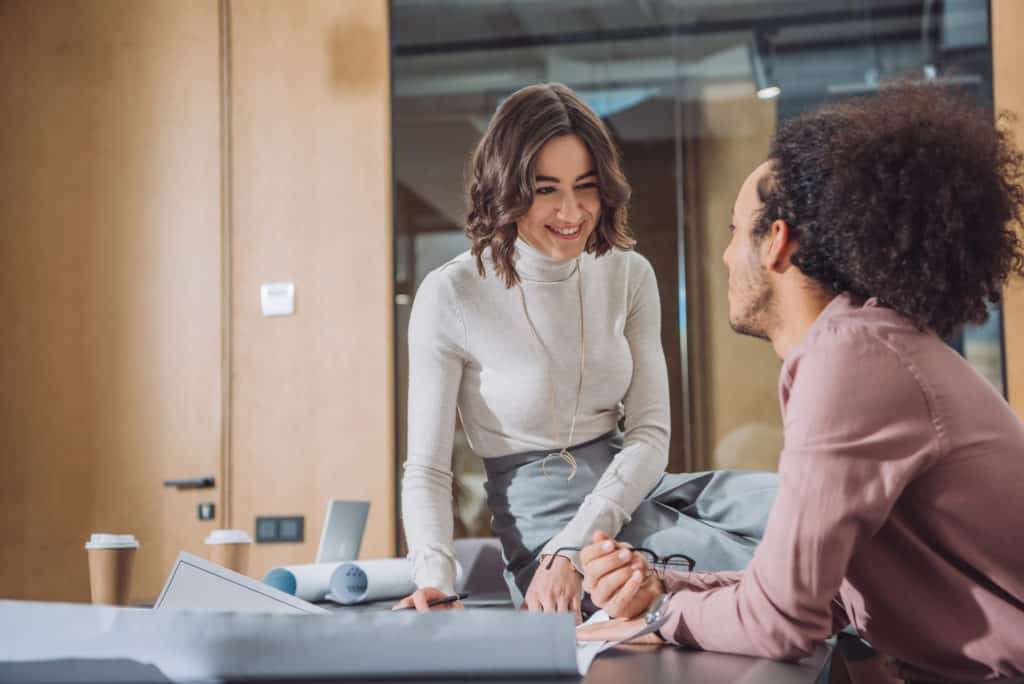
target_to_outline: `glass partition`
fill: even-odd
[[[634,190],[630,216],[639,249],[654,265],[662,300],[663,342],[670,375],[672,426],[670,470],[721,468],[775,469],[783,440],[776,388],[780,363],[767,343],[734,334],[728,326],[725,269],[720,257],[727,243],[732,203],[742,179],[766,156],[770,137],[780,121],[826,100],[873,93],[881,80],[897,77],[934,80],[967,91],[990,107],[992,99],[988,1],[974,0],[392,0],[396,382],[398,463],[404,462],[407,376],[406,333],[412,300],[424,275],[470,247],[462,232],[466,212],[464,181],[467,160],[498,104],[516,89],[535,82],[560,81],[576,89],[606,121],[623,153],[626,172]],[[456,528],[458,536],[488,535],[489,516],[483,503],[483,468],[457,428],[453,468],[456,474]],[[950,342],[1002,391],[1004,385],[1000,312],[995,309],[989,325],[964,331]]]

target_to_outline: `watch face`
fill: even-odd
[[[652,624],[661,618],[662,608],[668,595],[663,593],[654,599],[650,605],[645,615],[645,622],[648,624]]]

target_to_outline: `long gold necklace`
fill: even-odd
[[[577,471],[577,462],[575,457],[568,449],[573,443],[577,417],[581,399],[585,364],[585,352],[584,317],[582,293],[582,281],[581,260],[578,256],[576,263],[577,286],[579,307],[580,334],[579,377],[575,404],[567,442],[559,451],[548,453],[541,463],[542,472],[547,478],[546,463],[548,458],[555,456],[565,461],[572,468],[568,480],[572,480]],[[559,441],[555,394],[552,380],[553,376],[553,364],[551,355],[547,353],[538,331],[531,318],[528,310],[524,291],[520,283],[518,287],[524,314],[536,344],[535,352],[539,361],[543,361],[542,357],[547,356],[550,408],[552,424],[552,438],[556,445]]]

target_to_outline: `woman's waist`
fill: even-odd
[[[564,449],[559,448],[531,450],[483,460],[488,481],[485,484],[489,498],[514,496],[529,491],[531,497],[542,495],[549,490],[554,493],[575,489],[589,492],[622,447],[623,439],[621,432],[615,429],[597,437],[575,444]]]
[[[555,426],[549,421],[544,425],[534,425],[512,421],[502,421],[492,427],[484,421],[476,422],[470,420],[463,414],[463,428],[475,454],[482,458],[485,465],[497,460],[534,453],[558,451],[565,447],[572,449],[599,439],[619,429],[619,413],[611,411],[604,414],[578,417],[570,444],[570,415],[555,435]]]

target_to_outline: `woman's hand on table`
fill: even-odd
[[[396,610],[403,608],[414,608],[421,613],[444,610],[459,610],[464,609],[464,605],[460,600],[431,607],[427,603],[434,599],[439,599],[448,596],[446,592],[433,587],[425,587],[416,590],[414,593],[404,598],[391,609]]]
[[[595,532],[592,543],[581,550],[581,560],[584,570],[583,589],[589,593],[593,603],[614,618],[634,618],[642,615],[657,597],[666,590],[658,576],[651,571],[642,555],[635,552],[627,545],[618,543],[602,532]]]
[[[550,612],[575,612],[577,624],[581,622],[582,577],[568,558],[558,555],[554,557],[550,571],[546,568],[552,560],[551,555],[542,555],[540,559],[540,564],[526,592],[522,608],[533,611]]]

